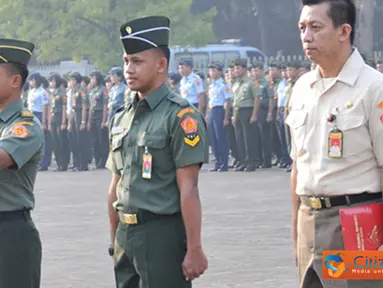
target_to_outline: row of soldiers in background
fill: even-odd
[[[222,65],[218,62],[214,62],[209,65],[209,72],[206,79],[202,73],[193,70],[192,59],[186,58],[179,61],[179,73],[170,73],[169,82],[172,89],[195,106],[205,115],[207,120],[211,146],[215,159],[215,166],[210,171],[215,172],[224,172],[231,168],[235,171],[254,171],[258,168],[270,168],[274,165],[291,172],[291,160],[289,154],[291,147],[291,138],[288,128],[285,124],[285,119],[288,114],[287,108],[293,85],[300,76],[314,68],[311,64],[293,61],[285,65],[278,63],[269,63],[269,70],[265,73],[263,63],[256,63],[249,67],[246,59],[241,59],[234,62],[224,74]],[[229,151],[234,161],[232,165],[228,165]]]
[[[113,67],[106,78],[99,70],[94,72],[88,77],[84,77],[75,72],[62,77],[56,73],[52,73],[47,79],[38,73],[33,73],[29,76],[28,81],[24,89],[23,97],[26,107],[41,121],[44,132],[44,155],[40,163],[40,171],[47,171],[51,164],[52,152],[54,153],[57,168],[53,171],[65,171],[69,168],[75,171],[87,171],[90,164],[94,162],[96,169],[104,169],[109,151],[108,128],[109,122],[118,108],[124,105],[125,99],[126,86],[122,69],[118,67]],[[72,157],[72,167],[68,167]]]

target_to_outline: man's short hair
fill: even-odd
[[[328,16],[332,19],[334,27],[336,28],[344,24],[349,24],[352,28],[350,36],[351,45],[354,43],[355,36],[356,18],[357,10],[355,4],[352,0],[301,0],[303,6],[307,6],[318,5],[324,3],[328,3],[330,7],[328,12]]]
[[[7,65],[7,68],[10,74],[13,75],[20,75],[21,77],[21,85],[20,89],[22,89],[24,86],[27,80],[29,75],[29,71],[26,66],[21,64],[15,63],[7,63],[2,65]]]

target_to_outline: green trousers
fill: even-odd
[[[24,219],[8,221],[0,221],[0,287],[9,288],[40,288],[41,259],[42,257],[41,243],[39,234],[32,220],[28,219]]]
[[[186,252],[186,236],[183,221],[181,216],[177,217],[167,218],[136,225],[128,225],[120,223],[117,230],[115,245],[115,275],[117,288],[192,288],[191,281],[186,281],[183,274],[182,265]]]

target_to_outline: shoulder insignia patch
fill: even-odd
[[[200,80],[197,79],[196,84],[198,86],[202,85],[201,84]]]
[[[28,118],[32,118],[34,117],[33,113],[29,110],[26,109],[21,112],[21,117]]]
[[[230,92],[230,88],[227,86],[226,86],[225,90],[228,94]]]
[[[84,98],[86,98],[86,94],[84,90],[83,89],[80,93],[80,95]]]
[[[194,119],[189,116],[187,116],[180,124],[185,133],[188,134],[197,133],[198,129],[198,124],[197,120]]]
[[[383,109],[383,101],[381,102],[377,105],[377,108],[382,109]]]
[[[190,108],[185,108],[179,111],[177,115],[178,118],[182,118],[184,115],[188,113],[193,114],[195,113],[195,109],[188,107]]]
[[[12,136],[14,136],[20,138],[25,138],[29,134],[29,130],[23,125],[18,125],[18,122],[12,129]]]
[[[259,81],[255,81],[255,88],[260,88],[260,86]]]
[[[269,83],[269,88],[272,89],[273,89],[273,84],[271,83]]]

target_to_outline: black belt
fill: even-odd
[[[0,222],[2,222],[18,220],[22,219],[27,220],[31,220],[30,210],[19,210],[21,211],[16,211],[0,212]]]
[[[144,210],[140,210],[137,212],[129,212],[127,213],[119,212],[119,217],[121,222],[125,224],[133,225],[142,224],[158,220],[170,218],[180,217],[182,213],[178,212],[173,214],[158,214],[154,213]]]
[[[303,203],[308,206],[315,210],[319,210],[327,208],[335,207],[340,206],[349,206],[354,204],[361,203],[374,200],[382,199],[382,192],[370,193],[364,192],[364,193],[352,195],[331,196],[329,197],[318,197],[302,196],[300,197]]]
[[[215,106],[211,107],[211,109],[222,109],[225,107],[223,106]]]

